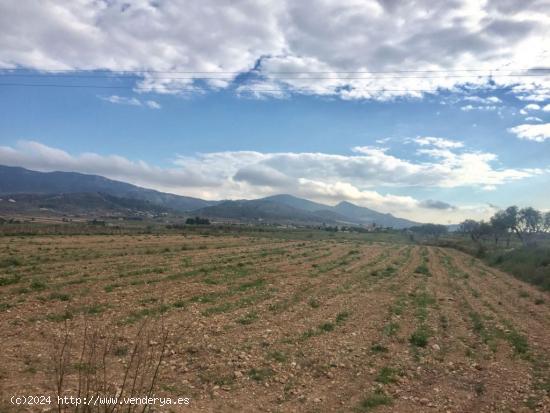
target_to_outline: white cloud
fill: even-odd
[[[265,93],[256,89],[278,90],[320,95],[336,95],[346,99],[389,99],[401,96],[420,98],[426,90],[455,89],[459,85],[490,87],[513,86],[523,100],[543,99],[541,91],[550,86],[545,77],[517,77],[525,68],[550,66],[550,54],[545,50],[550,28],[547,1],[514,2],[497,0],[479,1],[472,0],[436,2],[429,0],[382,1],[368,0],[317,0],[305,2],[267,0],[230,2],[222,6],[215,0],[196,2],[180,0],[150,1],[103,0],[91,1],[34,0],[16,2],[0,2],[0,68],[23,67],[41,70],[98,69],[117,71],[133,70],[141,73],[137,90],[171,93],[232,86],[237,76],[256,68],[249,91],[252,95]],[[203,82],[195,81],[206,74],[197,72],[219,72]],[[484,105],[501,103],[489,96]],[[521,62],[521,70],[515,70],[511,62]],[[323,72],[306,75],[282,72]],[[456,71],[465,68],[476,68],[484,71]]]
[[[509,132],[515,134],[518,138],[538,142],[543,142],[547,139],[550,139],[550,123],[543,124],[524,124],[513,127],[508,129]]]
[[[502,103],[501,99],[495,96],[486,97],[486,98],[481,97],[477,96],[467,96],[462,100],[466,101],[475,102],[481,104],[492,105]]]
[[[475,110],[486,111],[495,111],[500,107],[494,106],[482,106],[484,105],[479,106],[469,105],[464,105],[466,106],[462,106],[461,109],[463,111],[471,111]]]
[[[527,105],[523,108],[526,110],[532,110],[534,111],[539,110],[541,109],[540,105],[532,103]]]
[[[544,106],[542,110],[546,112],[550,112],[550,104],[548,104]]]
[[[135,97],[124,97],[116,95],[109,96],[99,96],[99,98],[105,101],[115,104],[134,106],[140,106],[140,107],[144,106],[153,109],[160,109],[161,105],[157,102],[153,100],[148,100],[144,101],[140,100]]]
[[[142,186],[172,191],[180,188],[183,181],[190,187],[209,187],[217,184],[217,182],[188,170],[177,168],[161,168],[149,165],[142,161],[131,161],[119,155],[102,156],[95,153],[83,153],[79,155],[72,155],[62,150],[45,145],[35,141],[20,141],[16,147],[0,146],[0,164],[11,166],[21,166],[40,171],[73,171],[91,174],[97,174],[115,179],[133,183]]]
[[[145,105],[150,108],[153,109],[160,109],[161,107],[161,106],[158,102],[151,100],[147,100],[146,102],[145,100]]]
[[[434,219],[445,222],[449,217],[459,219],[466,211],[461,208],[444,208],[442,201],[423,201],[407,196],[378,192],[377,187],[396,188],[427,187],[438,188],[476,187],[485,190],[492,189],[504,184],[543,173],[534,169],[506,169],[492,167],[497,158],[494,154],[465,151],[461,143],[441,138],[425,137],[414,140],[420,145],[419,154],[428,159],[416,162],[392,156],[385,148],[356,147],[350,156],[324,153],[294,152],[266,153],[251,151],[233,151],[208,153],[177,157],[171,167],[163,168],[150,165],[142,161],[133,161],[117,155],[104,156],[93,153],[76,155],[32,141],[21,141],[16,147],[0,146],[0,164],[25,167],[43,171],[60,170],[96,174],[163,191],[211,199],[230,199],[252,198],[281,193],[289,193],[323,202],[335,203],[341,200],[347,200],[382,211],[416,219]]]
[[[530,116],[523,119],[527,122],[543,122],[543,120],[541,118],[532,116]]]
[[[429,145],[444,149],[455,148],[460,148],[464,146],[462,142],[450,140],[448,139],[436,137],[418,137],[412,140],[420,146],[429,146]]]

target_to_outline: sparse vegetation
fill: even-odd
[[[74,327],[73,343],[79,342],[76,333],[86,328],[103,333],[94,341],[113,363],[113,379],[127,367],[134,353],[136,334],[143,324],[164,323],[167,327],[166,347],[155,387],[158,394],[192,394],[196,408],[210,409],[214,400],[230,394],[236,400],[255,391],[252,407],[273,406],[283,410],[295,405],[307,410],[375,411],[383,406],[398,411],[405,401],[392,393],[401,383],[418,380],[419,390],[430,377],[428,372],[439,368],[453,371],[453,378],[483,405],[507,389],[502,367],[512,374],[516,365],[524,372],[531,368],[532,381],[521,381],[535,407],[541,402],[550,374],[539,345],[546,333],[541,327],[531,343],[532,325],[543,325],[548,312],[546,294],[525,286],[508,285],[512,280],[492,273],[477,260],[437,247],[386,244],[372,241],[366,233],[363,240],[345,241],[346,233],[322,231],[342,238],[319,237],[302,233],[298,241],[285,233],[263,236],[211,234],[216,225],[178,228],[179,231],[207,231],[203,234],[57,237],[55,246],[48,237],[9,238],[11,251],[24,259],[20,265],[4,267],[0,275],[2,327],[15,333],[5,343],[10,358],[21,366],[8,380],[27,380],[39,387],[38,378],[51,374],[52,368],[36,356],[33,345],[49,337],[61,343],[58,333],[67,324]],[[333,400],[317,394],[318,383],[326,379],[358,395],[365,387],[370,390],[365,399]],[[67,365],[66,377],[92,375],[104,368],[99,358],[92,363],[78,361],[78,346],[72,346],[73,362]],[[483,368],[496,377],[495,384],[483,387],[484,382],[472,382],[471,369]],[[159,337],[142,338],[143,348],[158,354],[162,341]],[[522,395],[517,395],[506,407],[525,406]],[[441,396],[452,400],[456,395],[441,385]],[[451,360],[459,366],[473,366],[464,371],[449,364]],[[413,272],[422,265],[430,271]],[[0,384],[10,383],[0,373]]]

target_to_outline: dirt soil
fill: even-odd
[[[55,360],[68,330],[73,358],[67,362],[64,394],[76,392],[78,372],[84,370],[77,362],[86,331],[98,332],[99,342],[117,341],[106,353],[109,387],[121,389],[121,376],[129,361],[141,327],[151,332],[144,345],[152,355],[163,353],[153,393],[158,396],[191,398],[189,406],[153,407],[152,412],[179,412],[550,412],[550,295],[459,252],[441,248],[371,242],[319,240],[285,240],[240,236],[124,235],[118,236],[61,236],[3,237],[0,243],[0,412],[57,411],[57,405],[15,406],[9,402],[12,395],[56,395]],[[161,331],[167,334],[165,343]]]

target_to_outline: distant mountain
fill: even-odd
[[[330,210],[331,207],[323,204],[314,202],[309,200],[297,197],[287,194],[280,194],[266,197],[259,200],[266,200],[271,201],[289,206],[298,209],[313,212],[323,210]]]
[[[385,214],[344,201],[333,207],[286,194],[281,194],[263,198],[264,200],[268,200],[284,204],[299,209],[315,213],[316,216],[322,216],[335,222],[343,223],[364,224],[370,224],[375,223],[379,226],[399,228],[405,228],[419,224],[419,223],[405,219],[395,217],[391,214]]]
[[[352,219],[356,222],[365,224],[370,223],[374,223],[379,226],[388,227],[392,227],[398,229],[419,225],[419,223],[405,219],[396,217],[388,213],[386,214],[375,211],[368,208],[358,206],[349,202],[343,201],[332,208],[339,213]]]
[[[256,200],[224,201],[216,205],[199,209],[193,212],[200,216],[214,218],[222,218],[247,221],[253,221],[262,220],[268,222],[273,222],[288,223],[292,222],[299,223],[321,223],[326,222],[335,223],[332,218],[327,220],[324,216],[316,214],[306,210],[295,208],[286,204],[267,199],[259,199]]]
[[[224,201],[216,205],[199,209],[193,212],[201,216],[213,218],[224,218],[249,221],[258,220],[278,222],[324,223],[331,225],[355,225],[374,224],[384,227],[405,228],[419,224],[405,219],[395,217],[390,214],[385,214],[347,202],[343,202],[333,207],[292,196],[283,194],[255,200]]]
[[[72,172],[38,172],[19,167],[0,166],[0,194],[59,194],[82,193],[99,193],[108,194],[124,198],[136,199],[146,201],[181,212],[193,210],[215,204],[217,202],[165,193],[106,178],[101,176],[84,174]]]
[[[150,202],[136,199],[117,197],[112,195],[99,193],[72,193],[68,194],[14,194],[6,196],[0,196],[0,214],[20,214],[24,213],[35,214],[45,214],[78,216],[79,215],[92,217],[105,216],[132,216],[155,215],[162,213],[169,213],[174,211]]]
[[[165,193],[114,180],[99,176],[70,172],[38,172],[19,167],[0,166],[0,196],[8,194],[12,196],[25,194],[34,196],[21,198],[21,202],[8,207],[12,210],[19,208],[33,209],[41,205],[53,205],[56,211],[81,211],[77,213],[114,210],[122,214],[125,207],[127,211],[154,211],[156,207],[161,211],[175,211],[214,218],[222,218],[246,221],[262,221],[274,222],[340,225],[357,225],[374,224],[385,227],[402,228],[418,225],[418,223],[358,206],[348,202],[341,202],[334,207],[286,194],[282,194],[254,200],[230,201],[211,201]],[[4,203],[3,210],[7,208]]]

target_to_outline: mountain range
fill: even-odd
[[[234,200],[212,201],[166,193],[99,176],[72,172],[38,172],[19,167],[0,166],[0,213],[42,210],[63,214],[88,214],[100,212],[106,214],[169,213],[201,216],[210,218],[250,222],[295,223],[313,224],[368,225],[374,223],[379,226],[399,228],[406,228],[419,224],[409,220],[382,213],[344,201],[332,206],[285,194],[250,200]]]

